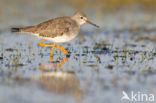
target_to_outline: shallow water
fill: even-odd
[[[55,49],[53,62],[50,61],[50,54],[51,48],[43,47],[39,47],[38,44],[41,40],[33,35],[18,33],[12,33],[8,30],[11,26],[26,25],[32,25],[38,22],[40,22],[52,17],[61,16],[56,13],[51,14],[48,12],[44,12],[44,17],[38,12],[32,13],[32,11],[27,11],[27,9],[21,9],[29,14],[28,19],[24,16],[20,20],[18,15],[12,18],[2,15],[7,20],[0,24],[1,29],[0,34],[0,102],[15,103],[32,103],[36,102],[40,103],[47,102],[49,103],[54,102],[87,102],[92,103],[96,102],[100,103],[104,102],[111,103],[117,102],[118,103],[123,102],[127,103],[127,101],[121,101],[122,91],[126,91],[128,94],[132,91],[156,95],[156,74],[156,48],[155,39],[145,38],[140,38],[141,36],[155,38],[156,34],[155,27],[156,29],[155,15],[143,12],[138,10],[134,12],[119,11],[115,13],[109,14],[100,17],[96,16],[93,17],[91,11],[86,11],[88,17],[102,28],[98,29],[88,25],[82,26],[79,36],[70,42],[62,44],[70,53],[70,57],[66,57],[62,52],[57,49]],[[72,14],[71,9],[66,14]],[[59,67],[60,63],[62,63],[62,67]],[[43,11],[48,9],[44,7]],[[62,60],[66,62],[63,64]],[[50,42],[45,42],[50,44]],[[102,12],[101,15],[104,15]]]

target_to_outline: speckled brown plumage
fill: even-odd
[[[73,20],[69,17],[60,17],[55,19],[49,20],[47,21],[34,26],[31,26],[23,28],[20,29],[20,32],[24,32],[37,34],[42,37],[49,37],[53,38],[54,37],[63,35],[65,33],[70,35],[71,33],[69,32],[77,30],[79,27],[80,26],[76,23],[77,22]]]

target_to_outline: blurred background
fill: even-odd
[[[156,1],[154,0],[95,0],[97,1],[91,0],[63,0],[65,1],[57,0],[13,0],[15,1],[9,0],[1,0],[0,7],[0,21],[1,23],[0,28],[2,29],[7,28],[10,26],[16,26],[18,25],[23,26],[31,24],[36,24],[42,21],[50,19],[55,17],[62,16],[68,16],[72,15],[75,11],[80,10],[84,11],[89,17],[91,19],[95,19],[94,21],[101,24],[102,27],[110,24],[112,20],[108,20],[110,16],[108,17],[109,14],[117,15],[117,17],[111,16],[111,17],[112,18],[116,18],[119,17],[118,20],[122,21],[122,26],[123,25],[128,22],[129,23],[135,23],[133,24],[143,21],[143,22],[147,22],[149,21],[155,17],[155,13],[154,12],[156,8],[155,5],[156,5]],[[129,20],[127,22],[127,19],[131,19]]]
[[[125,91],[129,96],[132,90],[136,93],[154,94],[156,96],[156,39],[156,0],[0,0],[0,103],[57,103],[63,102],[68,103],[82,102],[83,103],[105,103],[103,102],[112,103],[126,103],[130,101],[121,101],[122,91]],[[50,19],[62,16],[72,16],[76,10],[82,10],[92,22],[100,26],[100,30],[90,25],[86,24],[82,26],[78,37],[71,41],[70,42],[61,44],[68,50],[71,56],[68,58],[57,49],[55,49],[53,62],[50,61],[50,54],[51,48],[39,47],[38,43],[42,40],[32,35],[21,33],[11,33],[9,28],[16,27],[23,27],[37,24]],[[56,65],[64,60],[64,62],[60,68]],[[145,103],[149,103],[149,101],[142,101]],[[52,44],[47,41],[46,43]]]

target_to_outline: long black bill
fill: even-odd
[[[87,20],[86,22],[98,28],[101,28],[99,26]]]

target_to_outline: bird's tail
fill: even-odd
[[[11,32],[20,32],[20,28],[11,28]]]

